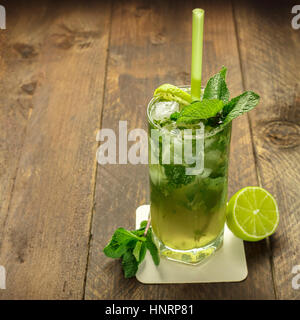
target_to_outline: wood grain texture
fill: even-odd
[[[32,108],[32,98],[34,94],[39,75],[36,69],[38,62],[37,55],[35,50],[44,35],[36,27],[44,13],[44,7],[36,7],[29,5],[20,4],[18,10],[14,7],[7,7],[8,2],[4,3],[7,9],[7,29],[0,32],[0,80],[1,84],[0,89],[0,243],[3,236],[3,229],[7,217],[9,205],[16,175],[18,163],[22,150],[28,120],[31,114]]]
[[[229,68],[228,83],[233,96],[239,94],[243,89],[236,35],[231,3],[224,1],[179,2],[175,1],[123,1],[113,5],[110,47],[107,71],[106,87],[102,123],[102,128],[113,128],[118,132],[118,120],[128,120],[128,129],[137,128],[146,129],[146,105],[158,85],[165,82],[176,84],[189,84],[190,72],[191,34],[191,10],[199,5],[206,10],[205,24],[204,67],[203,73],[205,81],[223,65]],[[148,202],[148,173],[147,166],[129,165],[109,165],[98,167],[95,201],[96,201],[92,227],[92,237],[85,298],[90,299],[257,299],[267,299],[274,298],[274,294],[268,248],[265,242],[247,244],[246,249],[249,274],[248,279],[240,283],[171,285],[142,285],[135,279],[124,280],[119,261],[115,261],[105,257],[102,250],[117,227],[133,228],[135,221],[135,208]],[[230,195],[245,185],[258,185],[249,126],[247,115],[234,122],[230,175]]]
[[[14,36],[10,39],[10,50],[15,54],[4,58],[4,64],[16,63],[17,76],[11,86],[18,86],[12,90],[8,90],[4,107],[11,108],[12,113],[18,113],[17,103],[9,103],[15,99],[16,93],[23,90],[25,95],[30,95],[33,89],[26,81],[34,79],[28,72],[29,80],[23,75],[33,67],[38,78],[32,102],[32,111],[23,145],[10,206],[3,233],[0,251],[0,263],[7,269],[7,290],[1,290],[0,299],[79,299],[83,297],[89,238],[96,168],[95,154],[97,147],[95,136],[100,123],[106,57],[107,53],[110,6],[104,2],[90,1],[88,6],[82,2],[72,1],[73,3],[44,1],[38,3],[25,3],[29,8],[20,12],[25,17],[15,25],[8,24],[10,31]],[[24,108],[24,119],[19,115],[21,127],[28,116],[28,104]],[[7,3],[7,11],[16,4]],[[38,7],[40,11],[29,11],[33,7]],[[12,170],[6,162],[4,170]],[[18,122],[18,117],[12,116],[14,122]],[[28,24],[24,19],[34,20]],[[1,90],[1,97],[5,96]],[[25,30],[20,29],[26,25]]]
[[[295,3],[290,1],[278,1],[271,4],[265,1],[259,4],[241,1],[236,1],[234,6],[237,20],[237,25],[245,86],[255,90],[261,94],[261,104],[255,111],[251,112],[251,124],[261,185],[271,192],[278,201],[281,217],[278,230],[270,239],[272,251],[276,295],[280,299],[300,299],[300,291],[292,289],[292,267],[300,264],[300,200],[299,196],[300,188],[300,88],[300,30],[292,30],[291,23],[292,16],[291,9]]]

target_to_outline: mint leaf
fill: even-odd
[[[224,80],[226,80],[227,68],[223,66],[220,72],[219,72],[221,76],[222,76]]]
[[[247,91],[242,94],[232,99],[228,104],[224,106],[223,113],[223,114],[225,118],[223,124],[224,125],[230,122],[237,117],[251,110],[259,103],[259,99],[260,99],[259,95],[251,91]]]
[[[135,256],[137,262],[141,261],[140,260],[140,255],[142,244],[142,242],[141,241],[137,241],[135,247],[133,251],[133,255]]]
[[[136,260],[138,263],[139,265],[142,262],[145,256],[147,248],[146,247],[146,243],[144,242],[138,241],[133,251],[133,255],[135,256]]]
[[[141,247],[140,254],[139,264],[144,260],[146,253],[147,249],[146,244],[146,242],[143,242]]]
[[[106,256],[113,258],[119,258],[126,252],[127,248],[128,247],[132,245],[132,240],[136,241],[140,240],[141,241],[145,241],[145,237],[140,237],[136,235],[131,232],[126,230],[123,228],[118,228],[113,235],[112,238],[107,246],[103,250]]]
[[[148,221],[147,220],[143,220],[140,224],[140,228],[143,229],[145,229],[148,223]]]
[[[179,123],[192,123],[199,120],[203,119],[207,119],[213,117],[219,112],[221,111],[223,107],[223,103],[221,100],[215,99],[207,100],[209,99],[204,99],[201,101],[199,101],[189,105],[185,107],[184,108],[180,113],[178,117],[176,122]]]
[[[156,246],[153,241],[152,237],[152,233],[150,229],[147,233],[146,238],[146,246],[148,250],[149,250],[153,260],[155,264],[155,265],[159,265],[160,262],[160,258],[158,250]]]
[[[145,241],[145,239],[134,234],[134,233],[123,228],[119,228],[115,231],[114,236],[118,242],[122,243],[125,242],[135,239],[138,240]]]
[[[126,243],[120,243],[113,237],[109,243],[104,249],[103,251],[105,254],[107,256],[111,258],[120,258],[127,250],[127,248]]]
[[[125,278],[129,278],[134,277],[138,269],[138,262],[137,262],[135,257],[133,254],[132,249],[131,251],[130,249],[126,251],[122,257],[122,266],[124,273]]]
[[[203,99],[217,99],[222,100],[225,104],[228,102],[229,98],[229,91],[226,84],[225,80],[227,69],[223,67],[220,72],[215,75],[208,80],[206,87],[204,91]]]

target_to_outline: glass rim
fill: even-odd
[[[151,108],[158,99],[159,101],[159,98],[157,97],[152,97],[147,106],[147,116],[148,122],[156,128],[156,129],[161,130],[163,127],[160,126],[155,123],[154,122],[150,114],[150,110]],[[220,127],[217,127],[215,128],[208,133],[205,133],[205,138],[211,137],[225,130],[226,128],[231,126],[232,122],[232,121],[219,128]],[[183,88],[190,88],[190,85],[180,85],[176,87]],[[204,90],[203,88],[200,90]],[[180,130],[183,130],[181,129],[177,128]],[[204,126],[205,128],[205,125]]]

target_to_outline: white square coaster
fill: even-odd
[[[229,229],[225,225],[224,236],[224,242],[222,247],[209,258],[202,263],[194,266],[171,261],[163,257],[162,256],[159,266],[155,266],[150,255],[148,251],[145,258],[139,267],[136,277],[141,283],[148,284],[187,283],[203,283],[226,282],[238,282],[243,280],[247,277],[248,273],[243,241],[233,235]],[[150,209],[150,205],[143,205],[136,209],[136,228],[139,228],[141,222],[148,219]]]

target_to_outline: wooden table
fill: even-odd
[[[300,290],[292,289],[292,267],[300,264],[300,86],[300,30],[294,30],[291,25],[293,2],[213,1],[127,1],[118,2],[100,1],[44,1],[2,2],[7,12],[7,30],[0,30],[0,261],[7,271],[7,290],[0,290],[0,299],[300,299]],[[204,80],[219,70],[222,65],[227,66],[229,87],[232,97],[249,88],[258,92],[262,98],[259,108],[234,122],[231,153],[229,195],[247,185],[261,185],[274,194],[279,204],[281,219],[277,232],[266,241],[245,244],[249,275],[242,283],[159,285],[142,285],[135,279],[124,279],[119,261],[107,259],[101,251],[115,229],[120,226],[131,229],[134,225],[136,207],[149,201],[147,165],[115,165],[97,166],[95,154],[99,144],[96,140],[96,134],[100,128],[111,128],[118,132],[119,120],[128,120],[128,130],[147,127],[145,113],[146,105],[156,87],[161,83],[187,84],[190,78],[191,28],[191,10],[196,7],[205,8]]]

